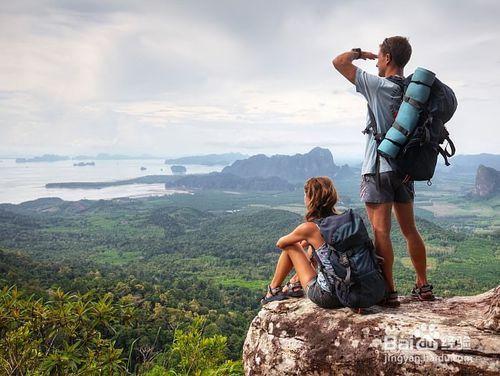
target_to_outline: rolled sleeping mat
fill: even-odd
[[[388,131],[377,149],[380,155],[387,157],[395,158],[399,152],[401,147],[406,144],[408,137],[417,125],[422,106],[428,101],[432,84],[434,83],[435,77],[434,73],[418,66],[413,75],[411,81],[406,90],[404,98],[392,127]]]

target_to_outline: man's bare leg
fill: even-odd
[[[425,245],[415,223],[413,207],[413,202],[405,203],[398,203],[394,202],[394,212],[402,233],[406,240],[408,250],[414,267],[416,272],[416,283],[418,287],[427,284],[426,265],[426,252]]]
[[[370,203],[365,203],[367,214],[371,223],[374,236],[376,250],[377,254],[384,258],[382,269],[390,292],[395,291],[395,287],[393,277],[393,271],[394,255],[390,236],[391,226],[391,213],[392,203],[384,203],[380,204]]]

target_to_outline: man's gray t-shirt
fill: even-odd
[[[386,133],[390,128],[394,120],[394,114],[397,110],[395,107],[396,99],[401,97],[401,90],[399,86],[387,79],[367,73],[361,69],[357,68],[355,80],[356,91],[362,94],[366,99],[373,112],[377,125],[377,132]],[[366,141],[364,157],[361,174],[372,174],[376,173],[376,153],[377,145],[372,133],[366,134]],[[380,157],[380,172],[392,171],[392,169],[384,157]],[[367,125],[370,125],[370,117],[367,111]]]

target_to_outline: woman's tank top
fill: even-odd
[[[332,293],[331,287],[334,283],[333,279],[329,275],[328,271],[333,269],[329,257],[330,250],[326,242],[316,250],[313,249],[317,256],[316,258],[317,264],[317,281],[319,286],[325,291]]]

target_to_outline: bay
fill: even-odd
[[[72,201],[83,199],[108,199],[122,197],[139,197],[163,195],[181,192],[177,190],[166,190],[163,184],[135,184],[110,187],[99,189],[87,189],[45,188],[45,184],[49,183],[72,182],[97,182],[122,180],[151,175],[172,175],[170,165],[164,164],[164,159],[99,160],[95,160],[95,166],[72,166],[80,161],[72,160],[49,162],[16,163],[14,159],[0,159],[0,203],[19,203],[45,197],[58,197],[65,200]],[[223,166],[185,165],[188,174],[221,171]],[[141,167],[147,168],[141,171]]]

